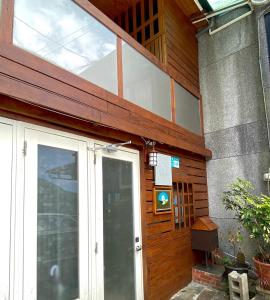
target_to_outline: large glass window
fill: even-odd
[[[134,49],[126,43],[123,43],[123,72],[124,94],[124,98],[168,120],[171,120],[171,112],[170,89],[170,77]]]
[[[102,160],[103,168],[103,209],[104,263],[104,300],[135,300],[135,277],[134,254],[133,213],[133,189],[132,166],[131,162],[104,157]]]
[[[13,41],[15,45],[33,53],[95,84],[116,94],[118,89],[117,84],[117,66],[116,43],[116,35],[110,31],[72,1],[70,0],[15,0],[14,30]]]
[[[77,152],[47,146],[38,145],[38,197],[37,238],[37,300],[73,300],[79,298],[78,251],[78,201]]]
[[[199,100],[187,91],[181,86],[179,84],[175,83],[175,88],[176,110],[176,123],[189,130],[197,134],[201,135],[200,114]]]

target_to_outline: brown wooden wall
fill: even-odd
[[[179,81],[184,80],[188,80],[199,92],[199,83],[198,60],[198,48],[196,34],[196,29],[187,18],[174,0],[163,0],[164,16],[165,41],[166,47],[166,64],[173,68],[177,72],[179,77]]]
[[[193,257],[191,247],[191,233],[189,228],[175,229],[173,214],[155,215],[153,212],[153,196],[154,178],[153,171],[145,163],[143,170],[142,181],[142,187],[143,191],[142,200],[143,238],[144,260],[145,293],[146,299],[157,300],[167,300],[172,295],[191,281],[191,273],[193,261]],[[181,157],[181,164],[179,169],[173,169],[173,181],[183,181],[193,183],[195,213],[195,217],[208,215],[208,201],[207,190],[206,163],[204,159],[197,156],[188,155],[181,152],[169,152],[165,148],[159,151],[161,152]]]

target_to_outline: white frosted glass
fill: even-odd
[[[166,119],[171,120],[171,112],[170,89],[170,77],[134,49],[127,44],[123,42],[123,74],[124,94],[124,98]]]
[[[16,0],[15,5],[14,28],[13,41],[15,45],[33,53],[91,82],[116,94],[118,89],[117,82],[117,65],[116,42],[116,35],[114,34],[71,0]]]
[[[200,114],[199,104],[199,100],[182,87],[179,84],[175,83],[175,88],[176,110],[176,123],[189,130],[197,134],[201,135]]]

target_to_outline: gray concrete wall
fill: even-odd
[[[220,247],[227,252],[232,253],[232,249],[227,245],[227,231],[236,228],[236,224],[231,213],[226,212],[222,203],[222,194],[228,184],[232,183],[237,177],[245,178],[254,183],[257,193],[267,193],[267,186],[263,179],[263,174],[268,170],[270,163],[262,85],[259,64],[259,52],[256,13],[212,36],[206,33],[199,37],[199,57],[201,93],[203,98],[204,124],[206,146],[212,150],[213,158],[207,164],[210,215],[220,227]],[[247,235],[242,247],[249,258],[253,255],[254,248]],[[265,51],[264,56],[264,73],[269,75],[269,65]],[[270,114],[270,89],[268,84],[267,89]],[[218,22],[223,23],[224,19],[232,16],[227,15],[219,18]],[[241,12],[233,12],[234,15]]]

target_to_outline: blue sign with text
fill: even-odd
[[[171,167],[174,168],[179,168],[180,166],[180,158],[178,157],[171,157]]]

